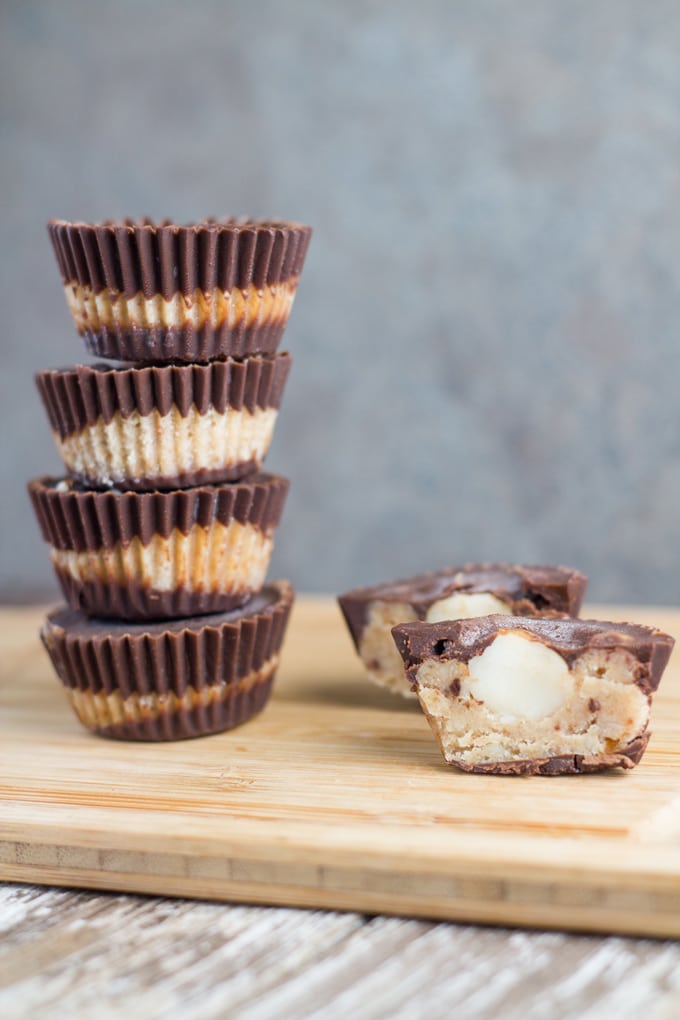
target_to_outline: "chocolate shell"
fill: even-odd
[[[68,474],[88,485],[139,490],[170,489],[240,479],[259,470],[266,455],[291,364],[290,354],[283,353],[272,356],[256,356],[240,361],[229,359],[204,365],[177,365],[115,368],[109,365],[83,366],[37,372],[35,379]]]
[[[517,565],[498,563],[469,563],[437,571],[351,590],[339,596],[338,601],[354,642],[358,649],[366,622],[370,604],[375,601],[409,605],[420,619],[424,620],[428,610],[434,603],[455,593],[489,593],[509,604],[514,614],[524,616],[564,615],[577,616],[581,607],[587,584],[587,577],[574,568],[548,565]]]
[[[127,624],[89,619],[78,611],[64,607],[49,614],[41,632],[42,640],[78,718],[86,727],[103,736],[128,740],[157,741],[182,739],[222,732],[244,723],[261,710],[268,701],[295,592],[287,581],[271,582],[244,607],[228,613],[154,624]]]
[[[274,352],[285,328],[311,235],[310,227],[290,222],[225,219],[180,226],[166,220],[158,223],[146,219],[90,224],[52,220],[48,225],[70,310],[88,350],[97,355],[125,361],[154,362],[179,361],[196,362]]]
[[[50,543],[53,565],[68,604],[94,616],[127,619],[162,619],[225,611],[243,604],[262,586],[273,548],[273,534],[279,523],[288,490],[287,478],[262,473],[242,482],[171,491],[146,493],[86,490],[71,480],[40,478],[29,483],[29,492],[45,542]]]

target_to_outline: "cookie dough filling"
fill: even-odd
[[[96,291],[91,287],[72,280],[63,285],[66,299],[77,328],[81,334],[102,328],[147,329],[165,328],[180,329],[191,327],[195,329],[244,326],[250,328],[277,323],[285,325],[290,314],[298,283],[298,277],[259,287],[252,286],[224,291],[215,289],[209,292],[197,289],[190,294],[178,292],[167,300],[159,293],[147,298],[140,291],[130,296],[107,290]]]
[[[224,707],[225,702],[233,701],[257,687],[269,684],[278,668],[279,658],[278,652],[261,666],[234,683],[219,681],[199,687],[187,686],[181,694],[170,691],[159,693],[131,694],[126,697],[119,688],[110,692],[86,690],[67,687],[66,693],[71,706],[81,723],[88,728],[101,732],[120,727],[141,725],[168,717],[194,713],[217,706]]]
[[[671,637],[636,625],[567,620],[525,620],[497,615],[474,621],[428,625],[416,624],[395,627],[395,640],[419,699],[447,762],[471,771],[514,772],[566,772],[591,771],[617,765],[628,769],[638,762],[647,744],[652,691],[658,684],[673,644]]]
[[[122,586],[133,585],[162,592],[181,588],[190,592],[202,591],[227,594],[245,593],[258,590],[262,586],[273,548],[273,537],[256,526],[241,523],[235,520],[226,525],[216,521],[206,528],[195,525],[187,534],[175,528],[168,537],[155,533],[146,545],[135,535],[128,544],[119,543],[109,548],[74,550],[52,549],[50,554],[56,570],[68,574],[79,583],[104,582]]]
[[[270,445],[278,413],[277,408],[228,409],[221,413],[212,407],[201,413],[195,406],[184,415],[175,407],[163,416],[155,409],[145,416],[135,412],[126,417],[117,412],[109,422],[99,421],[63,437],[56,431],[54,437],[61,456],[69,472],[80,479],[102,486],[151,484],[176,486],[185,480],[212,479],[220,480],[230,473],[240,474],[244,464],[254,471],[260,467]]]

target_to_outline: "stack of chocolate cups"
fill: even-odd
[[[294,595],[288,581],[264,583],[288,489],[287,478],[262,472],[292,359],[277,349],[288,320],[311,234],[307,226],[285,222],[225,220],[182,226],[145,220],[93,225],[52,221],[48,226],[73,319],[89,353],[117,362],[39,372],[35,378],[68,476],[30,481],[29,493],[67,605],[49,614],[40,634],[77,716],[86,727],[105,736],[136,740],[171,740],[225,731],[251,718],[268,700]]]

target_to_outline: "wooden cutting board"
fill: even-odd
[[[367,685],[333,600],[300,599],[292,620],[273,700],[258,718],[231,733],[172,744],[124,744],[91,736],[74,718],[37,638],[42,612],[7,608],[0,612],[0,880],[273,904],[332,908],[517,925],[680,936],[680,654],[676,651],[661,686],[653,712],[654,736],[642,764],[631,773],[553,778],[486,777],[464,774],[444,764],[419,708]],[[680,611],[599,608],[592,615],[653,623],[680,637]]]

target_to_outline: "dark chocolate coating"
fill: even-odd
[[[49,614],[40,634],[63,686],[93,693],[116,694],[123,696],[173,693],[181,697],[190,686],[197,691],[220,682],[225,685],[224,696],[208,704],[164,712],[159,717],[132,720],[96,730],[103,735],[123,739],[154,741],[180,739],[220,732],[244,722],[264,706],[271,688],[271,678],[244,691],[238,690],[239,681],[256,672],[280,650],[295,594],[287,581],[269,583],[248,604],[234,612],[200,618],[150,624],[131,624],[89,619],[76,611],[63,608]]]
[[[260,474],[240,482],[163,492],[142,492],[83,489],[71,480],[66,481],[67,488],[64,492],[56,488],[63,480],[46,477],[30,481],[28,489],[44,540],[57,549],[81,551],[112,547],[120,543],[127,546],[136,536],[146,546],[155,533],[167,538],[175,528],[187,535],[194,526],[209,527],[215,520],[225,525],[235,520],[243,524],[250,524],[267,533],[279,524],[289,485],[288,480],[278,475]]]
[[[228,408],[253,412],[258,408],[279,408],[291,363],[290,355],[284,352],[274,356],[249,358],[243,362],[230,359],[203,365],[174,365],[141,367],[98,365],[40,371],[35,377],[52,429],[64,438],[100,421],[108,424],[117,412],[124,420],[134,413],[145,416],[155,410],[162,416],[167,415],[174,406],[184,418],[193,407],[202,415],[212,408],[223,414]]]
[[[429,624],[420,622],[401,624],[392,629],[392,634],[405,665],[408,677],[415,683],[417,670],[423,662],[434,659],[441,661],[453,660],[465,662],[482,653],[499,634],[517,631],[527,633],[562,657],[569,667],[579,657],[589,650],[624,651],[630,654],[636,662],[633,681],[647,696],[656,690],[673,648],[675,639],[661,631],[637,624],[566,618],[552,619],[510,616],[498,614],[478,618]]]
[[[55,566],[55,573],[65,599],[72,608],[92,617],[110,620],[139,621],[145,620],[158,621],[207,615],[235,610],[247,602],[255,593],[249,588],[235,593],[207,590],[192,590],[182,587],[162,591],[137,584],[132,580],[124,586],[113,582],[76,580],[70,572]]]
[[[195,487],[200,487],[227,482],[247,481],[260,470],[262,465],[252,459],[236,463],[231,467],[212,470],[202,469],[172,476],[146,476],[118,481],[112,487],[123,491],[146,492],[154,490],[165,491]],[[71,471],[70,476],[75,482],[84,488],[92,486],[92,479],[78,472]]]
[[[410,604],[422,620],[433,603],[456,592],[489,593],[508,603],[515,615],[525,616],[559,614],[578,616],[587,584],[586,576],[574,569],[560,566],[532,566],[485,563],[456,566],[439,571],[352,590],[337,598],[354,641],[358,649],[367,620],[368,605],[375,600]]]
[[[218,326],[208,324],[198,327],[190,325],[180,328],[120,326],[95,328],[91,326],[80,332],[87,350],[94,356],[143,363],[155,362],[164,363],[174,361],[192,363],[209,363],[216,359],[233,358],[243,359],[253,356],[274,354],[286,328],[286,322],[273,320],[248,326],[244,320],[232,326],[225,322]]]
[[[159,293],[168,301],[178,292],[191,296],[197,288],[204,291],[242,289],[253,286],[258,289],[300,276],[312,229],[299,223],[237,219],[211,220],[184,226],[166,220],[156,223],[148,219],[138,221],[128,220],[96,224],[72,223],[51,219],[48,228],[64,284],[73,281],[98,293],[104,290],[130,298],[140,292],[148,299]]]

